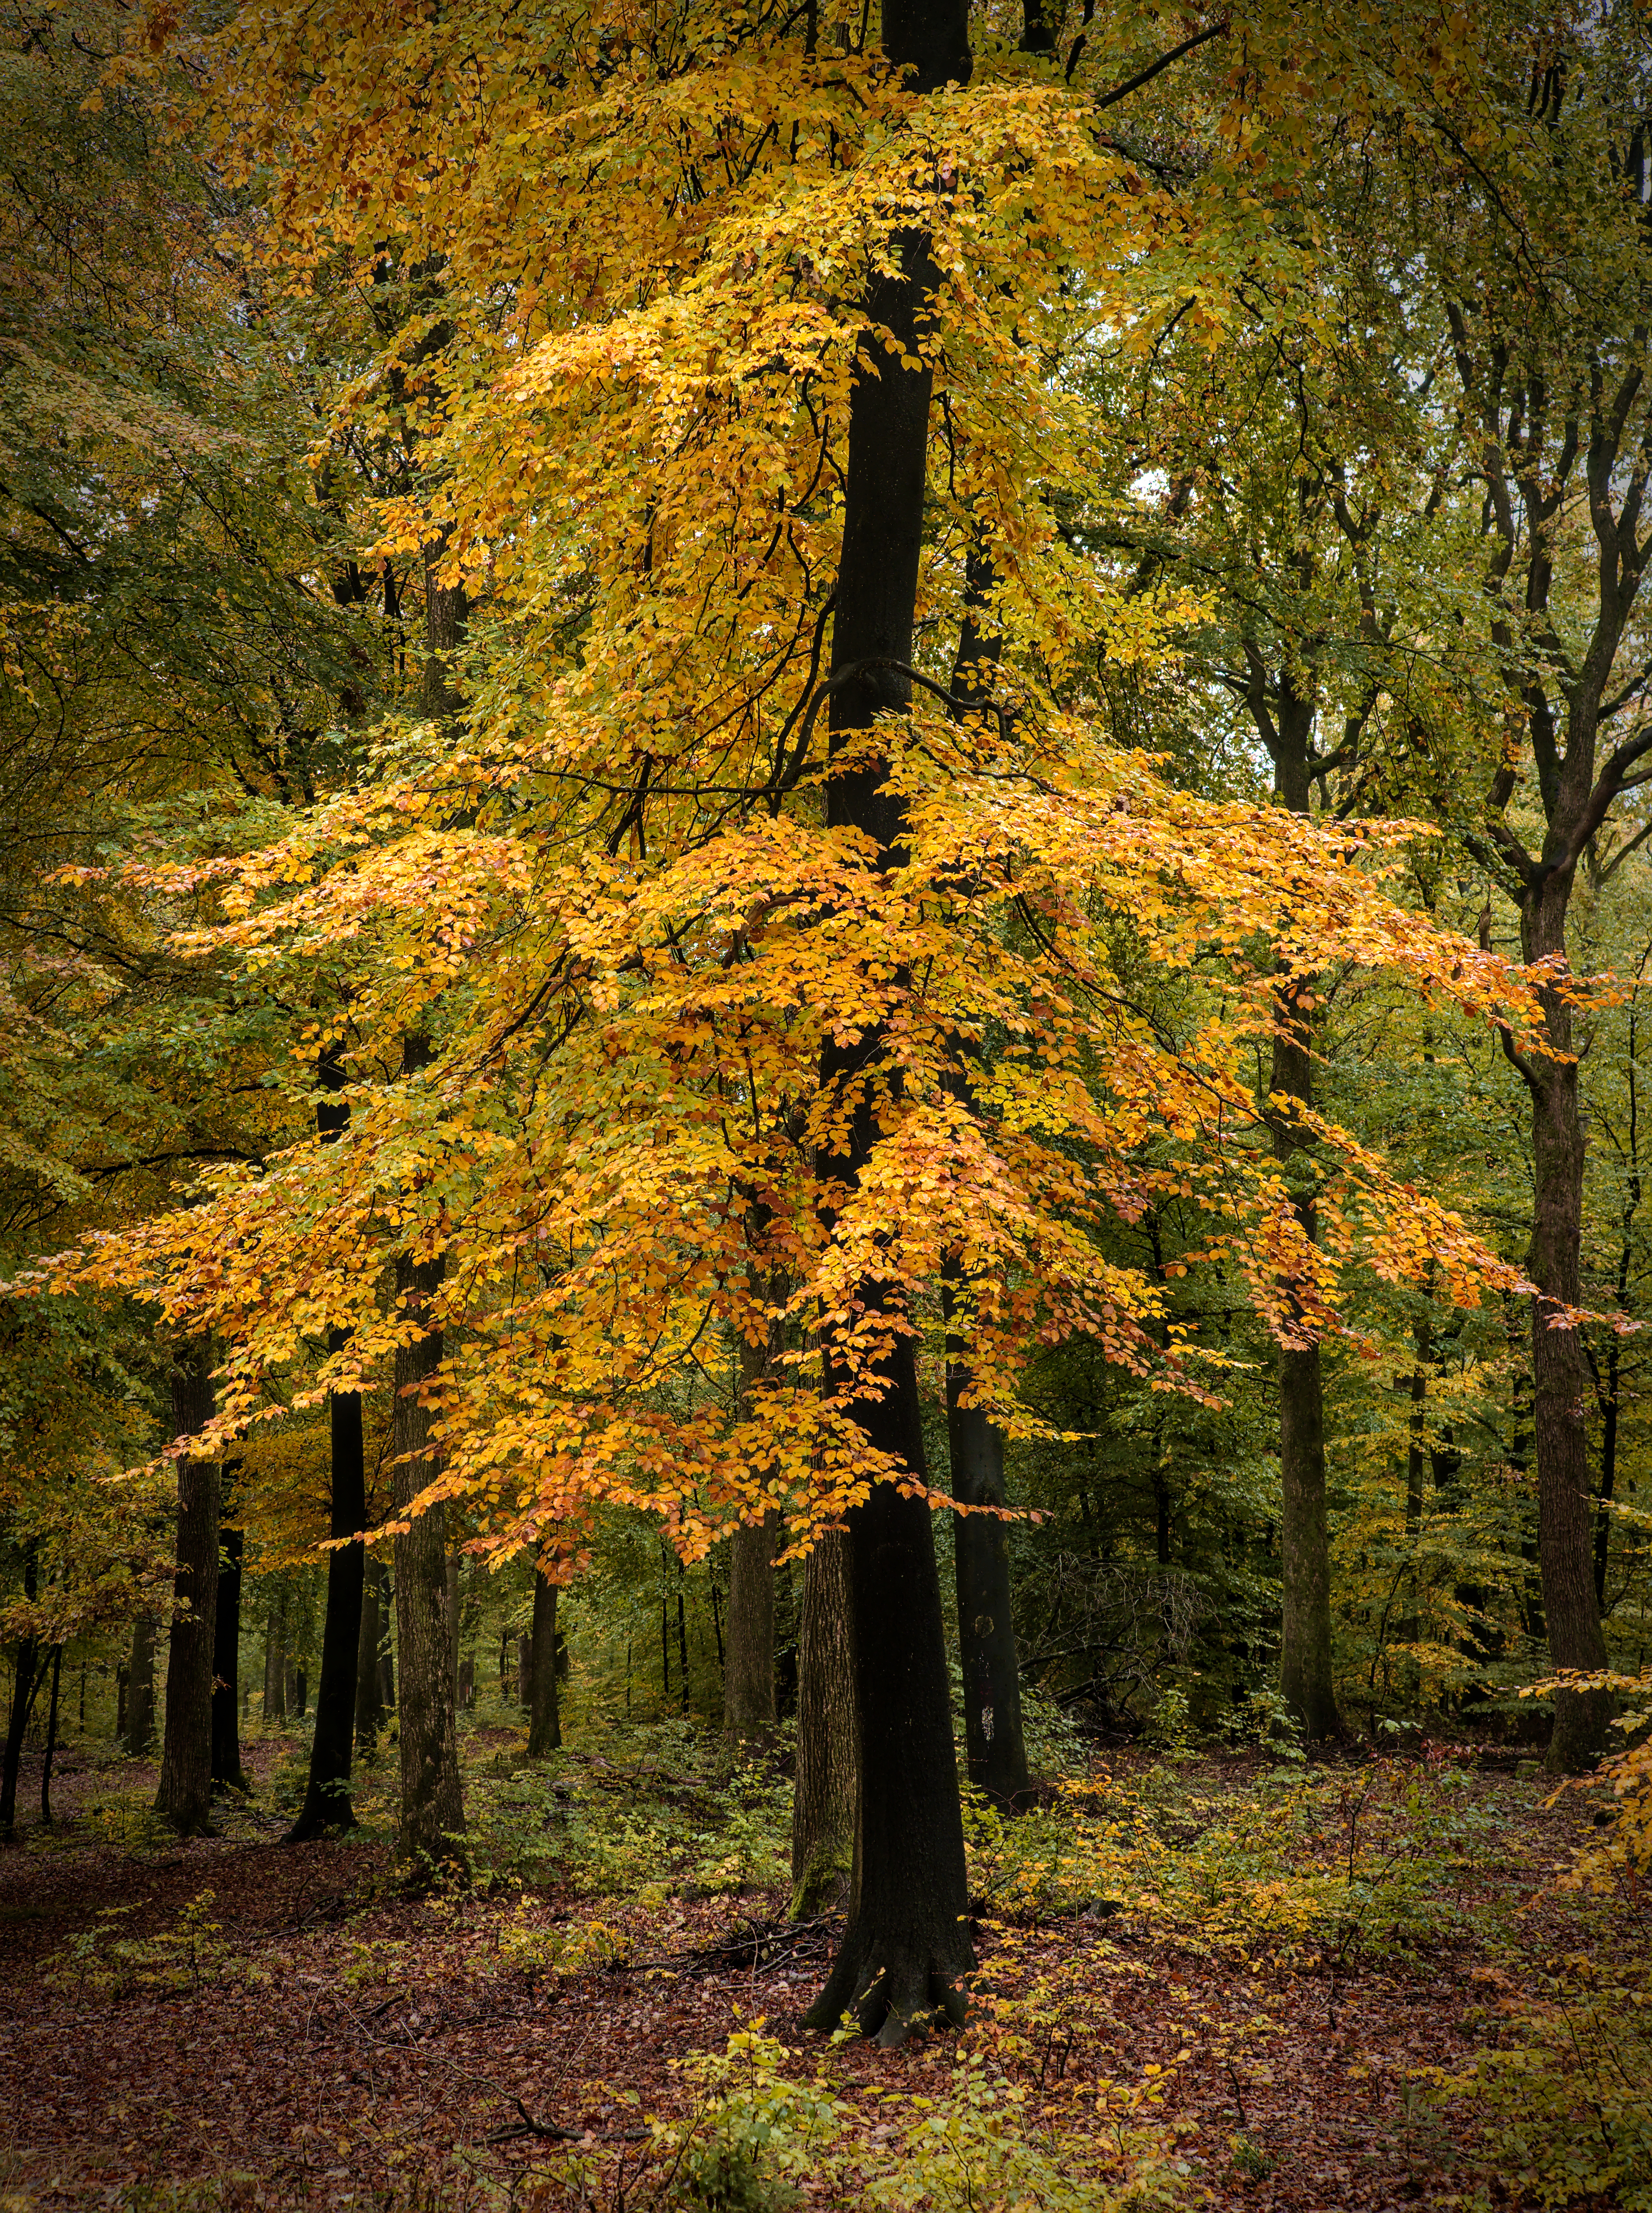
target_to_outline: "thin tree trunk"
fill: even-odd
[[[330,1394],[331,1492],[327,1585],[315,1721],[305,1801],[287,1841],[300,1842],[326,1831],[349,1829],[356,1824],[350,1793],[363,1602],[366,1495],[361,1397],[356,1391]],[[323,1143],[337,1143],[349,1125],[349,1106],[341,1095],[347,1078],[342,1047],[334,1042],[320,1053],[318,1064],[317,1130]],[[334,1356],[345,1348],[347,1334],[337,1327],[328,1334],[328,1352]]]
[[[14,1672],[13,1691],[0,1775],[0,1835],[9,1839],[15,1830],[17,1791],[23,1746],[28,1719],[43,1673],[40,1641],[31,1628],[15,1641],[13,1648]],[[23,1545],[23,1584],[25,1601],[32,1607],[38,1598],[38,1549],[32,1538]]]
[[[849,1539],[841,1532],[827,1531],[805,1560],[799,1662],[797,1730],[791,1841],[792,1917],[809,1919],[843,1901],[851,1874],[856,1818],[857,1728],[850,1621]]]
[[[1008,1528],[997,1516],[965,1513],[954,1517],[954,1591],[965,1714],[966,1763],[970,1781],[1007,1811],[1026,1801],[1029,1782],[1022,1727]],[[1003,1432],[983,1409],[965,1405],[974,1380],[952,1325],[965,1278],[955,1260],[942,1268],[942,1302],[947,1336],[946,1393],[952,1495],[963,1506],[1002,1508],[1006,1503]],[[984,707],[990,698],[989,673],[1000,659],[1001,638],[984,622],[994,577],[990,555],[975,542],[966,556],[965,608],[952,679],[953,698],[962,707]],[[979,1110],[962,1066],[954,1093],[974,1116]],[[1029,10],[1024,41],[1042,40],[1043,30]]]
[[[1329,1546],[1326,1510],[1322,1363],[1318,1341],[1278,1349],[1277,1363],[1282,1497],[1282,1696],[1310,1742],[1341,1733],[1332,1682]],[[1285,1103],[1269,1113],[1275,1153],[1293,1186],[1293,1210],[1310,1241],[1317,1238],[1312,1143],[1297,1124],[1294,1109],[1312,1106],[1311,1015],[1304,986],[1278,994],[1270,1082],[1271,1096]],[[1313,699],[1295,691],[1288,674],[1281,678],[1273,746],[1276,794],[1292,812],[1306,817],[1310,812]]]
[[[427,1871],[462,1849],[465,1820],[457,1749],[444,1508],[440,1503],[424,1511],[393,1542],[399,1671],[399,1738],[402,1801],[399,1849],[401,1858]],[[393,1443],[395,1505],[404,1511],[436,1472],[429,1442],[430,1414],[418,1393],[436,1375],[442,1356],[442,1332],[435,1327],[396,1354]],[[397,1262],[398,1297],[412,1312],[424,1314],[442,1278],[442,1259],[418,1263],[405,1254]]]
[[[397,1698],[394,1638],[395,1605],[392,1576],[389,1565],[381,1560],[376,1564],[380,1616],[379,1674],[381,1712],[387,1716],[396,1709]]]
[[[310,1765],[305,1801],[286,1841],[294,1843],[356,1825],[350,1790],[363,1608],[366,1507],[362,1407],[359,1393],[334,1393],[330,1399],[332,1480],[330,1535],[335,1545],[328,1555],[326,1602]],[[343,1350],[344,1332],[334,1331],[328,1340],[331,1352]]]
[[[211,1723],[211,1780],[217,1786],[245,1791],[250,1785],[242,1764],[240,1739],[239,1655],[244,1533],[241,1528],[226,1528],[221,1532],[221,1557],[215,1613]]]
[[[364,1566],[363,1600],[357,1655],[355,1719],[356,1751],[359,1757],[370,1756],[375,1747],[384,1713],[381,1664],[381,1644],[385,1625],[381,1600],[380,1564],[369,1561]]]
[[[1575,1326],[1551,1326],[1558,1308],[1580,1306],[1584,1136],[1578,1106],[1576,1061],[1533,1058],[1526,1062],[1527,1087],[1533,1103],[1533,1225],[1527,1268],[1540,1295],[1532,1307],[1533,1420],[1539,1491],[1539,1558],[1545,1619],[1551,1658],[1559,1670],[1603,1671],[1607,1655],[1594,1587],[1591,1491],[1585,1408],[1591,1385],[1582,1332]],[[1603,1745],[1612,1704],[1609,1692],[1560,1692],[1546,1760],[1551,1771],[1570,1773],[1590,1765]],[[1564,954],[1568,881],[1551,893],[1546,887],[1529,897],[1522,920],[1523,948],[1529,961]],[[1564,1053],[1572,1052],[1571,1010],[1559,992],[1543,992],[1548,1040]]]
[[[124,1740],[126,1750],[131,1757],[143,1757],[153,1748],[155,1739],[155,1661],[157,1626],[154,1615],[141,1613],[134,1621],[129,1662]]]
[[[531,1636],[528,1641],[530,1672],[527,1686],[530,1720],[527,1751],[529,1758],[541,1758],[561,1747],[561,1734],[556,1667],[558,1586],[536,1567]]]
[[[50,1792],[52,1772],[58,1737],[60,1676],[63,1646],[59,1643],[52,1646],[48,1720],[41,1777],[40,1800],[42,1826],[50,1827],[53,1823]]]
[[[722,1639],[724,1698],[722,1740],[729,1757],[771,1752],[776,1741],[777,1722],[775,1685],[775,1551],[780,1518],[771,1512],[756,1524],[736,1528],[730,1539],[730,1576],[726,1631]]]
[[[1018,1659],[1011,1610],[1011,1582],[1008,1524],[991,1513],[963,1513],[955,1517],[954,1533],[955,1592],[969,1778],[999,1806],[1010,1809],[1025,1801],[1029,1785],[1021,1719]],[[984,1411],[960,1403],[972,1381],[971,1370],[952,1356],[957,1345],[949,1337],[946,1382],[952,1494],[962,1506],[1001,1509],[1006,1501],[1003,1432]],[[949,1326],[957,1298],[958,1271],[949,1263],[942,1289],[943,1313]]]
[[[892,2044],[939,2010],[961,2022],[972,1951],[942,1608],[929,1505],[883,1482],[849,1516],[851,1640],[860,1739],[855,1863],[844,1938],[824,1990],[807,2018],[828,2027],[851,2009],[863,2031]],[[911,232],[891,242],[898,273],[872,278],[868,316],[897,339],[899,354],[869,332],[863,338],[850,411],[844,527],[835,610],[830,720],[833,753],[862,739],[880,710],[906,707],[910,686],[889,663],[910,663],[922,536],[931,369],[905,365],[917,354],[927,296],[939,279],[925,239]],[[971,74],[965,0],[907,0],[883,12],[884,52],[920,93]],[[843,1100],[850,1118],[842,1152],[822,1151],[817,1165],[823,1184],[856,1186],[876,1140],[869,1080],[885,1057],[885,1037],[876,1028],[822,1050],[822,1092]],[[869,1445],[926,1483],[921,1411],[911,1337],[900,1334],[879,1379],[880,1395],[850,1401],[850,1416]],[[828,780],[827,824],[869,835],[885,871],[902,865],[906,827],[900,802],[886,790],[887,767],[874,762]],[[888,1306],[887,1285],[869,1278],[858,1288],[869,1317]],[[850,1387],[838,1362],[827,1358],[824,1386],[834,1394]]]
[[[213,1662],[219,1565],[220,1468],[217,1462],[187,1455],[178,1461],[178,1509],[174,1614],[169,1635],[164,1735],[155,1809],[183,1836],[204,1833],[210,1829]],[[200,1341],[188,1347],[172,1370],[174,1436],[184,1439],[197,1434],[211,1417],[213,1404],[210,1344]]]
[[[284,1579],[271,1585],[266,1607],[264,1724],[286,1719],[287,1633],[288,1593]]]

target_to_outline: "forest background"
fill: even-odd
[[[10,1671],[2,1821],[65,1734],[162,1752],[158,1810],[187,1835],[248,1779],[241,1740],[297,1730],[285,1783],[296,1835],[350,1828],[363,1785],[424,1879],[468,1861],[461,1753],[478,1716],[521,1708],[534,1758],[649,1723],[692,1723],[716,1771],[792,1777],[791,1911],[849,1908],[823,2014],[899,2034],[962,1986],[966,1859],[954,1755],[984,1807],[1023,1811],[1092,1744],[1533,1744],[1558,1774],[1610,1765],[1619,1874],[1644,1850],[1648,1576],[1640,985],[1651,954],[1647,482],[1650,46],[1643,9],[1115,10],[739,9],[131,11],[88,3],[7,16],[0,573],[5,1623]]]

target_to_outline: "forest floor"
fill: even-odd
[[[1596,1814],[1588,1797],[1448,1752],[1307,1767],[1250,1756],[1105,1754],[1021,1820],[969,1814],[980,1966],[969,2028],[886,2051],[802,2027],[832,1948],[832,1924],[786,1924],[784,1779],[752,1771],[725,1783],[686,1727],[617,1734],[609,1750],[526,1766],[520,1730],[467,1733],[472,1875],[415,1898],[397,1887],[385,1830],[393,1749],[362,1777],[363,1833],[346,1841],[283,1845],[302,1748],[281,1737],[251,1742],[254,1796],[226,1806],[221,1835],[180,1845],[148,1814],[154,1771],[71,1746],[53,1786],[56,1821],[0,1856],[0,2209],[332,2206],[437,2209],[689,2206],[760,2213],[788,2204],[1062,2210],[1127,2204],[1271,2209],[1652,2205],[1652,1991],[1644,1898],[1593,1899],[1553,1887]]]

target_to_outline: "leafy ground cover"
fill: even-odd
[[[218,1837],[175,1844],[148,1817],[153,1771],[72,1753],[54,1791],[59,1821],[0,1859],[0,2071],[7,2085],[0,2205],[168,2209],[316,2204],[410,2209],[692,2206],[758,2213],[791,2204],[993,2210],[1201,2204],[1248,2208],[1652,2206],[1652,2027],[1646,1899],[1627,1878],[1605,1894],[1558,1887],[1600,1814],[1590,1798],[1451,1750],[1311,1768],[1269,1757],[1131,1751],[1094,1758],[1016,1822],[973,1807],[969,1838],[980,1969],[969,2029],[887,2054],[801,2026],[832,1948],[832,1925],[784,1923],[787,1785],[772,1773],[718,1777],[714,1748],[685,1728],[613,1734],[605,1750],[527,1767],[515,1730],[479,1728],[467,1738],[472,1866],[418,1898],[399,1888],[388,1860],[384,1764],[367,1770],[360,1837],[290,1849],[278,1841],[298,1763],[279,1736],[251,1744],[257,1795],[225,1810]]]

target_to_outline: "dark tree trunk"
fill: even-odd
[[[143,1757],[153,1748],[155,1739],[155,1658],[157,1629],[154,1616],[145,1613],[135,1619],[129,1662],[124,1743],[131,1757]]]
[[[846,1893],[851,1873],[856,1821],[856,1782],[858,1737],[850,1637],[849,1539],[844,1533],[831,1530],[821,1537],[805,1561],[800,1651],[796,1751],[791,1844],[792,1917],[809,1919],[837,1905]]]
[[[287,1842],[300,1842],[330,1830],[345,1830],[356,1825],[350,1792],[363,1601],[366,1500],[361,1394],[350,1391],[330,1395],[331,1466],[330,1536],[336,1548],[329,1552],[326,1608],[315,1720],[306,1798]],[[350,1107],[342,1096],[347,1076],[341,1048],[335,1043],[321,1053],[318,1064],[317,1130],[324,1143],[336,1143],[348,1126]],[[345,1349],[346,1333],[336,1328],[328,1333],[328,1352],[333,1356]]]
[[[271,1585],[266,1606],[264,1711],[264,1722],[286,1719],[287,1627],[288,1594],[284,1582]]]
[[[779,1516],[770,1513],[754,1525],[739,1527],[730,1539],[730,1575],[726,1633],[723,1640],[724,1752],[732,1758],[771,1751],[777,1732],[775,1688],[775,1551]]]
[[[1008,1525],[994,1516],[961,1513],[954,1521],[954,1587],[966,1726],[966,1763],[970,1781],[1007,1811],[1026,1801],[1029,1781],[1021,1721],[1018,1658],[1013,1621]],[[963,1405],[974,1379],[951,1327],[964,1277],[954,1262],[943,1270],[942,1303],[948,1334],[946,1377],[948,1446],[952,1493],[962,1506],[1003,1507],[1006,1502],[1003,1433],[984,1410]],[[953,697],[963,707],[984,707],[989,697],[989,673],[998,659],[1002,642],[984,620],[994,576],[989,555],[976,544],[967,556],[966,607],[953,674]],[[954,1092],[974,1115],[979,1110],[962,1065]],[[1034,16],[1028,12],[1028,37],[1033,36]]]
[[[462,1627],[462,1601],[460,1598],[460,1558],[456,1539],[447,1553],[447,1656],[454,1680],[454,1710],[457,1713],[460,1704],[457,1682],[460,1673],[460,1631]]]
[[[1580,1306],[1584,1137],[1577,1099],[1577,1062],[1531,1058],[1525,1064],[1533,1109],[1534,1218],[1527,1268],[1540,1295],[1532,1308],[1533,1420],[1539,1495],[1539,1557],[1545,1619],[1551,1658],[1558,1669],[1598,1671],[1606,1667],[1606,1653],[1594,1585],[1591,1521],[1592,1503],[1585,1408],[1592,1387],[1582,1331],[1551,1326],[1557,1308]],[[1571,1772],[1588,1765],[1600,1751],[1612,1707],[1609,1692],[1559,1693],[1546,1763],[1553,1771]],[[1526,958],[1533,962],[1564,952],[1569,881],[1528,898],[1522,930]],[[1543,993],[1549,1041],[1566,1054],[1573,1052],[1571,1008],[1558,992]]]
[[[246,1791],[249,1787],[240,1747],[239,1655],[244,1532],[239,1528],[224,1528],[221,1533],[221,1557],[215,1614],[211,1722],[211,1781],[216,1786]]]
[[[1281,1544],[1283,1601],[1281,1690],[1285,1702],[1309,1741],[1333,1737],[1341,1731],[1332,1683],[1329,1558],[1321,1356],[1318,1341],[1295,1347],[1280,1345],[1277,1359],[1282,1511]],[[1277,996],[1270,1084],[1271,1096],[1285,1103],[1268,1112],[1275,1150],[1292,1188],[1295,1213],[1310,1240],[1318,1235],[1312,1150],[1293,1109],[1312,1105],[1311,1015],[1301,1000],[1306,986]],[[1276,794],[1292,812],[1306,816],[1310,810],[1314,704],[1285,675],[1280,682],[1272,737]]]
[[[40,1792],[41,1822],[45,1827],[53,1824],[50,1792],[52,1773],[58,1738],[60,1678],[63,1646],[59,1643],[52,1648],[51,1680],[47,1728],[42,1768]]]
[[[14,1834],[17,1792],[23,1746],[29,1716],[42,1676],[40,1639],[30,1630],[13,1643],[14,1681],[0,1778],[0,1834],[9,1838]],[[23,1546],[23,1583],[25,1600],[32,1606],[38,1597],[38,1550],[32,1538]]]
[[[972,1954],[942,1609],[929,1506],[883,1483],[850,1516],[851,1645],[860,1735],[855,1861],[845,1936],[825,1989],[808,2016],[813,2026],[832,2026],[845,2009],[887,2044],[939,2011],[961,2022]],[[909,233],[891,243],[899,274],[874,278],[867,302],[869,321],[886,327],[899,344],[899,357],[870,332],[864,338],[850,400],[844,527],[834,621],[831,720],[833,752],[869,729],[881,709],[905,709],[910,687],[892,663],[910,663],[922,533],[931,370],[898,363],[916,355],[935,266],[923,236]],[[883,16],[884,52],[920,93],[970,76],[966,4],[956,0],[888,0]],[[856,1186],[875,1141],[873,1085],[892,1080],[881,1031],[823,1050],[821,1088],[852,1110],[843,1152],[822,1152],[817,1166],[824,1183]],[[881,1395],[851,1401],[851,1417],[869,1444],[926,1482],[920,1405],[911,1335],[899,1334],[877,1381]],[[903,864],[905,826],[899,801],[881,791],[887,769],[873,763],[828,781],[827,823],[869,836],[884,870]],[[869,1315],[889,1307],[886,1284],[870,1278],[858,1288]],[[840,1364],[827,1358],[825,1387],[834,1394],[846,1387]]]
[[[210,1826],[213,1659],[219,1564],[220,1469],[217,1462],[187,1455],[178,1461],[178,1511],[174,1616],[169,1634],[164,1734],[155,1809],[183,1836],[209,1832]],[[211,1417],[213,1404],[210,1345],[200,1342],[188,1348],[173,1371],[174,1436],[181,1439],[197,1434]]]
[[[350,1791],[363,1607],[366,1508],[362,1407],[359,1393],[334,1393],[330,1399],[332,1463],[331,1535],[336,1545],[328,1554],[326,1605],[308,1782],[304,1803],[286,1841],[297,1843],[331,1830],[346,1830],[356,1824]],[[342,1332],[330,1337],[329,1350],[343,1349]]]
[[[1018,1658],[1011,1612],[1011,1582],[1008,1524],[994,1514],[966,1512],[955,1517],[954,1537],[955,1592],[969,1779],[1002,1808],[1012,1810],[1025,1801],[1029,1782],[1021,1721]],[[960,1404],[972,1372],[952,1357],[949,1343],[947,1371],[948,1426],[952,1494],[963,1506],[1003,1507],[1005,1503],[1003,1433],[984,1411]],[[943,1308],[950,1322],[954,1293],[951,1282],[943,1285]]]
[[[381,1621],[379,1671],[381,1710],[387,1716],[394,1711],[397,1701],[394,1626],[395,1608],[393,1581],[389,1566],[381,1561],[376,1565]]]
[[[399,1737],[402,1801],[399,1848],[401,1858],[426,1871],[462,1849],[465,1820],[456,1740],[454,1667],[448,1604],[445,1509],[440,1503],[419,1515],[393,1542],[399,1673]],[[434,1328],[396,1354],[393,1446],[395,1504],[404,1510],[436,1472],[429,1442],[430,1413],[417,1394],[436,1375],[442,1356],[442,1332]],[[441,1283],[442,1261],[416,1262],[404,1254],[397,1262],[398,1298],[412,1312],[424,1313]]]
[[[530,1666],[529,1679],[525,1686],[531,1713],[527,1751],[529,1758],[540,1758],[560,1748],[561,1736],[557,1677],[557,1639],[558,1586],[536,1568],[531,1637],[527,1639]]]
[[[364,1568],[361,1623],[358,1643],[355,1725],[357,1754],[365,1758],[374,1751],[385,1714],[381,1662],[381,1643],[387,1628],[387,1613],[382,1592],[383,1570],[380,1564],[368,1561]]]

